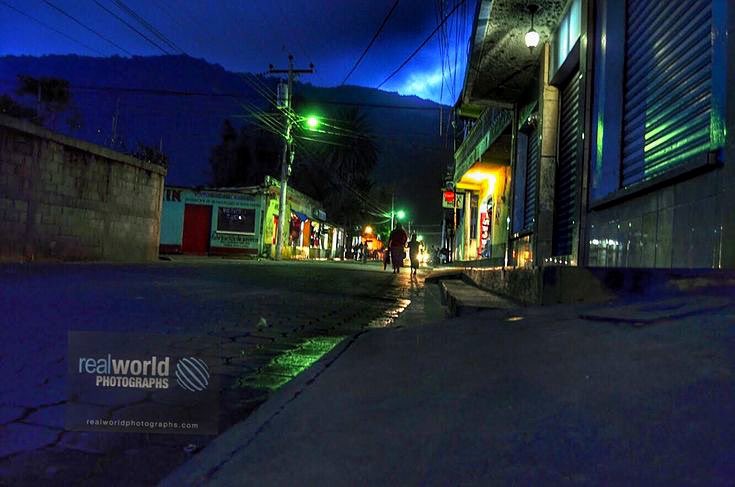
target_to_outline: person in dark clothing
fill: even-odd
[[[385,247],[383,250],[383,258],[384,270],[386,270],[387,266],[390,262],[390,251],[389,247]]]
[[[419,267],[419,259],[420,243],[417,239],[416,233],[412,234],[410,242],[408,243],[409,255],[410,259],[411,271],[412,275],[416,275]]]
[[[405,257],[405,253],[404,248],[409,237],[399,222],[391,233],[389,237],[388,245],[390,249],[391,261],[394,273],[399,273]]]

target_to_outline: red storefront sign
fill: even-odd
[[[443,193],[443,208],[454,208],[455,206],[456,193],[454,191],[450,190],[444,190]]]

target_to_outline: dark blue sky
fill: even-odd
[[[152,55],[163,53],[103,8],[109,9],[168,51],[180,52],[162,42],[123,9],[127,7],[159,31],[177,48],[194,57],[202,58],[234,71],[265,72],[271,62],[279,67],[286,64],[288,52],[293,53],[297,66],[316,65],[317,73],[303,79],[319,86],[339,85],[369,41],[395,0],[176,0],[47,0],[120,47],[114,46],[68,18],[42,0],[0,0],[0,55],[34,55],[71,53],[98,56],[97,50],[105,55]],[[476,0],[467,0],[446,25],[445,43],[440,43],[438,36],[383,88],[403,94],[412,94],[450,104],[456,99],[463,81],[465,57]],[[401,0],[382,33],[348,83],[375,87],[400,65],[437,25],[437,0]],[[7,3],[88,46],[83,46],[9,8]],[[460,0],[443,0],[447,12]],[[444,78],[449,86],[442,87],[442,51],[444,51]]]

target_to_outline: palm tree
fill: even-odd
[[[325,121],[324,140],[322,149],[327,167],[340,178],[349,183],[355,183],[368,179],[378,160],[378,151],[369,122],[364,114],[357,107],[340,111],[335,119]]]
[[[365,196],[370,192],[373,185],[371,175],[378,161],[378,151],[369,121],[363,112],[356,108],[337,111],[330,116],[322,118],[321,126],[314,132],[303,128],[296,132],[297,162],[294,175],[294,187],[301,190],[323,202],[330,219],[345,226],[349,237],[355,226],[364,222],[366,214],[371,210]]]

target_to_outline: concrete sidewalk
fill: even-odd
[[[735,307],[716,305],[699,314],[667,318],[663,312],[656,321],[643,327],[599,318],[600,306],[558,306],[495,310],[419,326],[371,330],[347,340],[266,402],[250,418],[227,431],[163,482],[171,486],[211,483],[217,485],[478,485],[620,484],[633,485],[732,484],[735,468]],[[591,321],[579,316],[598,316]]]

